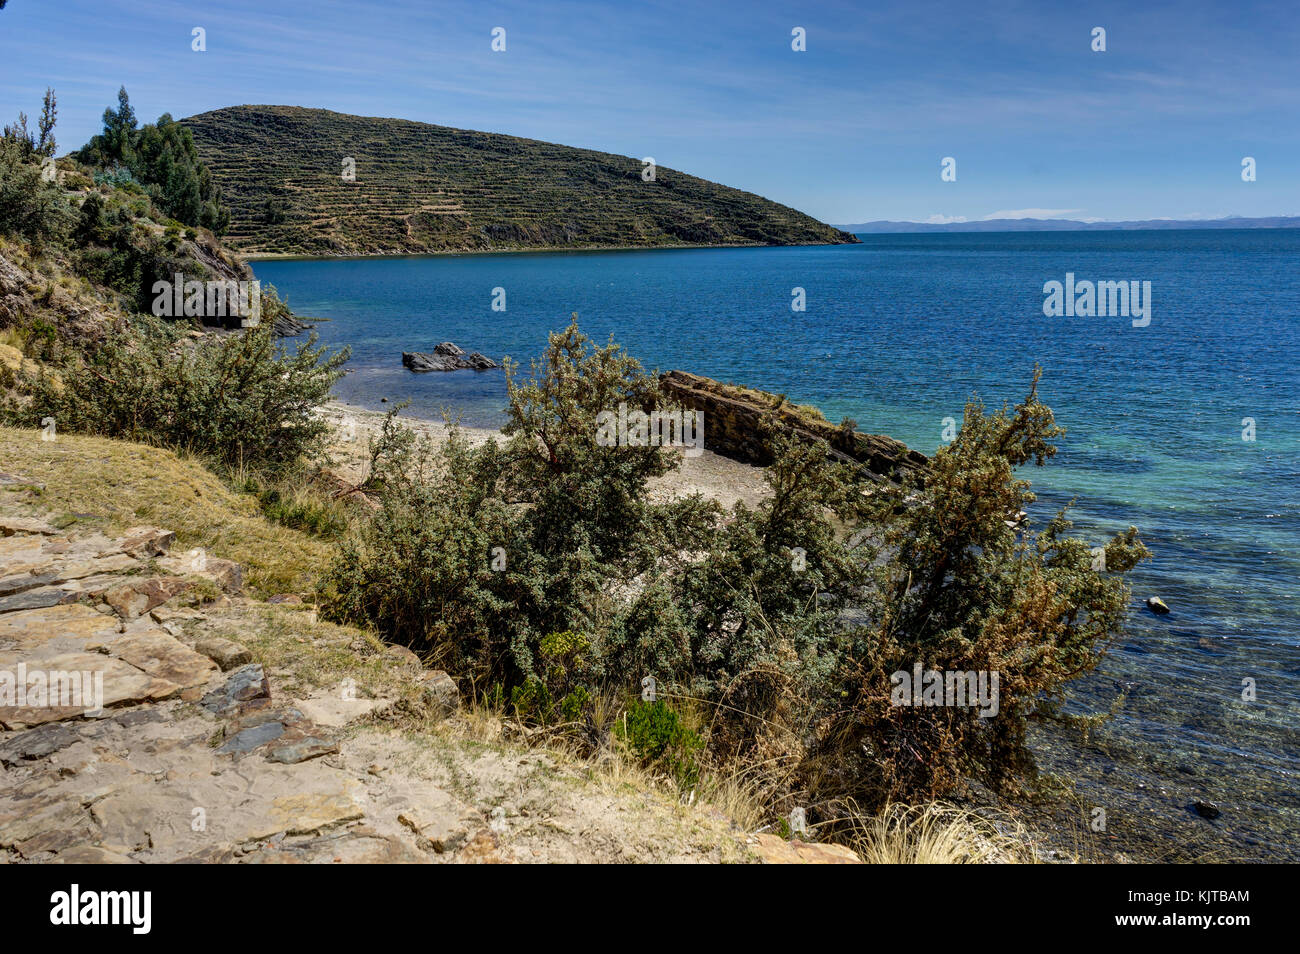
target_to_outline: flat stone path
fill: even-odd
[[[0,863],[291,863],[716,862],[761,860],[800,863],[856,861],[852,854],[746,836],[716,810],[688,806],[621,783],[605,784],[588,766],[560,762],[546,751],[497,745],[503,726],[490,716],[476,726],[459,714],[449,739],[402,731],[399,722],[378,723],[399,700],[363,697],[353,685],[302,688],[287,670],[281,687],[239,639],[257,640],[257,612],[284,612],[293,619],[306,619],[307,607],[284,610],[241,597],[241,567],[194,551],[174,552],[175,534],[163,528],[135,527],[114,538],[97,531],[59,530],[40,515],[5,514],[10,505],[0,496]],[[455,683],[444,673],[423,670],[412,652],[391,647],[378,656],[437,711],[458,705]],[[290,644],[312,642],[289,626]]]
[[[197,585],[237,595],[242,581],[239,566],[201,554],[173,554],[174,533],[142,526],[113,539],[98,533],[64,533],[39,519],[0,516],[0,862],[406,862],[502,860],[499,839],[483,815],[433,785],[407,778],[382,784],[324,756],[338,756],[342,728],[384,706],[385,700],[350,698],[348,692],[320,693],[302,700],[281,697],[246,648],[226,638],[187,640],[183,623],[205,615],[174,604]]]

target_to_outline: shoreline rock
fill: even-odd
[[[890,437],[846,429],[802,411],[779,396],[755,389],[738,387],[687,372],[674,370],[661,374],[660,383],[667,398],[687,410],[704,411],[704,443],[707,450],[746,463],[767,467],[773,460],[772,442],[778,433],[786,433],[808,442],[823,440],[829,445],[833,459],[859,466],[875,480],[896,480],[909,473],[922,473],[928,469],[929,458]]]
[[[432,354],[419,352],[402,352],[402,364],[413,372],[420,373],[438,371],[450,371],[466,369],[481,371],[499,368],[497,363],[478,352],[467,353],[451,342],[442,342],[435,347]]]

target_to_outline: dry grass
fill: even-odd
[[[887,806],[878,816],[854,817],[852,831],[846,842],[867,864],[971,864],[1034,863],[1037,859],[1023,830],[1016,823],[1001,819],[996,820],[959,808],[937,802],[911,806],[896,804]]]
[[[211,555],[243,564],[246,584],[253,595],[308,591],[328,564],[333,550],[324,540],[265,521],[253,496],[235,493],[200,463],[167,450],[105,438],[62,434],[53,442],[42,441],[38,430],[0,428],[0,469],[31,483],[19,500],[54,514],[58,523],[118,533],[130,526],[146,524],[176,531],[178,549],[202,548]]]
[[[613,727],[624,707],[619,694],[611,691],[594,694],[595,722],[602,727],[602,742],[593,753],[587,744],[566,733],[564,726],[535,730],[521,740],[523,733],[507,712],[481,697],[465,704],[454,720],[441,724],[441,731],[451,730],[457,737],[487,744],[497,743],[507,736],[542,751],[576,771],[599,790],[612,794],[634,791],[676,804],[683,812],[701,811],[729,820],[739,831],[754,832],[772,816],[772,806],[762,803],[759,786],[739,772],[704,772],[695,791],[682,793],[668,777],[645,768],[614,734]]]
[[[713,807],[732,820],[743,830],[749,832],[757,831],[772,814],[771,806],[764,803],[758,786],[744,774],[738,772],[706,773],[701,777],[699,801]]]

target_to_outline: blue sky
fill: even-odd
[[[35,119],[46,84],[58,91],[60,151],[79,146],[99,128],[99,117],[124,83],[142,121],[246,103],[301,105],[506,133],[655,160],[659,163],[752,191],[837,223],[885,219],[984,218],[1007,212],[1099,219],[1300,214],[1300,3],[1287,2],[1028,2],[911,0],[852,3],[692,2],[578,2],[234,0],[207,3],[158,0],[11,0],[0,14],[0,116],[8,123],[21,108]],[[941,182],[940,163],[947,155],[957,159],[957,181]],[[1242,157],[1257,159],[1257,181],[1241,181]],[[207,52],[191,51],[192,28],[205,28]],[[506,52],[491,51],[491,30],[506,28]],[[807,51],[791,50],[791,30],[806,29]],[[1091,32],[1105,28],[1107,52],[1093,52]]]

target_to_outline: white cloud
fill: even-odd
[[[1003,210],[992,213],[983,217],[984,221],[999,219],[1047,219],[1068,217],[1086,211],[1082,209],[1052,209],[1030,208],[1018,210]]]
[[[936,214],[931,216],[926,220],[926,224],[943,224],[962,223],[967,221],[966,216],[948,216]]]

